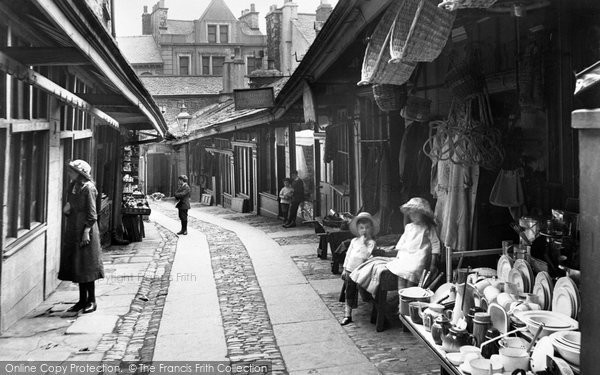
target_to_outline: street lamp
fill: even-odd
[[[187,111],[187,109],[185,105],[185,103],[184,102],[180,108],[180,112],[177,116],[176,119],[179,126],[179,127],[183,129],[183,133],[187,135],[187,132],[189,121],[192,117]]]

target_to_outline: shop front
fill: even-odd
[[[120,227],[122,200],[122,159],[120,147],[128,140],[127,132],[147,129],[153,132],[155,137],[162,137],[166,127],[158,108],[120,52],[109,33],[110,23],[85,3],[33,1],[9,2],[0,2],[0,42],[2,49],[0,53],[0,150],[0,177],[0,211],[2,260],[0,264],[0,331],[5,329],[36,306],[55,290],[59,282],[57,275],[64,229],[62,210],[68,184],[65,162],[81,158],[90,164],[98,192],[97,210],[101,241],[110,245],[114,231]]]
[[[583,253],[584,235],[588,242],[597,227],[594,214],[586,210],[592,182],[584,171],[597,164],[593,155],[593,121],[585,114],[574,114],[587,148],[583,150],[572,127],[571,112],[583,104],[574,94],[574,74],[600,60],[597,44],[598,6],[595,2],[537,1],[446,2],[409,0],[383,4],[384,9],[375,11],[372,3],[339,4],[277,101],[282,109],[301,96],[307,75],[311,78],[319,129],[315,134],[321,183],[320,205],[323,217],[330,208],[356,213],[366,209],[381,220],[383,233],[402,233],[404,219],[396,209],[413,196],[423,197],[431,203],[444,249],[444,263],[438,268],[445,273],[426,300],[437,303],[428,313],[449,318],[441,341],[433,339],[431,328],[419,323],[419,316],[401,315],[403,323],[426,343],[447,373],[477,372],[482,362],[489,372],[491,354],[493,370],[504,361],[504,372],[514,369],[501,354],[482,344],[490,328],[492,336],[510,332],[528,346],[532,341],[533,363],[525,350],[525,370],[546,371],[546,355],[559,367],[563,362],[576,373],[595,373],[595,351],[587,329],[596,326],[591,317],[597,306],[584,272],[597,272],[596,263]],[[472,366],[460,354],[460,347],[476,343],[476,358],[487,357]],[[463,331],[469,318],[478,312],[478,331]],[[352,19],[352,9],[360,8],[366,18]],[[427,287],[437,275],[422,275]],[[352,34],[344,32],[347,23],[353,24]],[[547,326],[534,338],[542,321]],[[350,203],[335,198],[344,195]],[[452,309],[453,315],[438,311]],[[417,292],[430,293],[420,287]]]

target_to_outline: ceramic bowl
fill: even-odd
[[[504,348],[516,348],[525,349],[528,347],[529,343],[525,339],[518,337],[505,337],[499,341],[499,345]]]
[[[469,363],[471,368],[471,375],[489,375],[489,369],[491,363],[493,372],[501,372],[503,368],[500,364],[493,362],[488,359],[483,358],[479,358],[470,361]]]
[[[553,341],[554,347],[559,354],[563,358],[568,362],[577,366],[581,365],[580,364],[580,350],[562,344],[557,342],[558,341]]]
[[[499,351],[502,364],[505,371],[512,371],[520,369],[528,370],[530,357],[525,349],[519,348],[501,348]]]
[[[448,353],[447,352],[446,357],[449,361],[449,362],[455,366],[458,366],[463,363],[463,361],[464,357],[462,353],[454,352],[450,353]]]
[[[510,304],[515,301],[515,298],[511,294],[503,292],[503,293],[498,294],[498,295],[496,299],[496,303],[503,307],[507,312],[510,308]]]
[[[478,347],[470,345],[465,345],[460,348],[460,353],[464,355],[468,354],[469,353],[475,353],[479,355],[480,356],[481,355],[481,351]]]
[[[530,333],[535,334],[540,325],[540,321],[543,320],[554,326],[551,327],[544,327],[539,337],[544,337],[558,331],[570,331],[578,329],[578,322],[575,320],[565,315],[556,312],[540,310],[536,310],[534,311],[515,311],[515,316],[524,323],[525,323]],[[549,318],[551,319],[544,319]]]
[[[488,302],[492,302],[495,301],[496,297],[500,294],[500,290],[493,286],[489,286],[484,289],[483,293]]]

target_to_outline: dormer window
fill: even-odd
[[[219,42],[222,43],[228,43],[228,38],[229,32],[228,34],[229,28],[228,30],[228,25],[219,25],[219,30],[220,38]]]
[[[211,43],[217,43],[217,25],[208,25],[208,42]]]
[[[224,44],[229,43],[229,25],[222,25],[208,24],[207,27],[207,39],[208,43],[220,43]]]

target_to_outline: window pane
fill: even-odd
[[[213,75],[218,76],[222,76],[223,74],[224,57],[220,57],[214,56],[212,57],[213,67]]]
[[[189,57],[187,56],[183,56],[179,58],[180,71],[180,75],[189,75]]]
[[[216,38],[216,32],[217,34],[216,27],[217,29],[216,25],[208,25],[208,42],[211,43],[216,43],[217,39]]]
[[[202,75],[210,75],[210,57],[208,56],[203,56],[202,59]]]
[[[220,43],[228,43],[228,25],[221,25],[219,26],[220,36]]]

